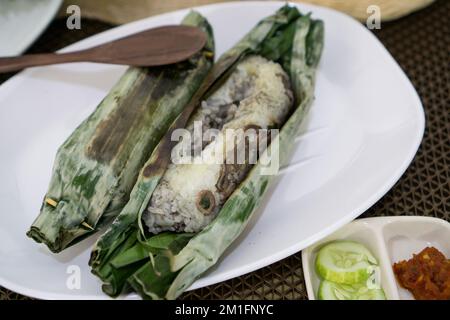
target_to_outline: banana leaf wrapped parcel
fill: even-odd
[[[173,65],[153,68],[129,68],[95,110],[71,135],[58,150],[55,161],[49,188],[44,198],[40,213],[26,234],[34,240],[46,244],[51,251],[58,252],[92,234],[115,217],[127,202],[132,188],[135,183],[140,169],[175,119],[182,111],[200,86],[213,64],[214,44],[212,30],[207,20],[198,13],[190,12],[181,23],[201,28],[207,35],[207,42],[204,48],[187,60]]]
[[[286,5],[270,16],[259,22],[244,38],[220,57],[190,102],[173,123],[141,170],[128,202],[109,228],[98,240],[91,255],[90,263],[92,270],[103,282],[103,291],[113,297],[131,288],[145,299],[175,299],[206,271],[216,263],[226,249],[240,234],[262,199],[274,175],[267,173],[267,160],[273,161],[278,156],[280,166],[287,163],[293,147],[292,141],[299,133],[303,119],[314,97],[315,75],[323,47],[324,27],[321,21],[302,14],[294,7]],[[192,133],[198,120],[203,129],[215,129],[217,133],[212,140],[196,142],[196,138],[188,144],[194,153],[193,162],[172,161],[181,149],[183,141],[177,143],[173,138],[178,129],[183,128]],[[266,142],[259,157],[248,148],[251,134],[242,140],[226,137],[226,129],[241,130],[245,133],[254,130],[257,143]],[[244,162],[225,163],[221,156],[232,154],[239,143],[243,144],[248,155]],[[259,135],[273,129],[279,129],[275,135]],[[252,156],[257,158],[256,164],[249,161]],[[195,162],[196,159],[214,161]],[[201,158],[195,151],[201,151]]]

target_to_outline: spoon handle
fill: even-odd
[[[49,65],[53,64],[71,62],[77,62],[89,60],[88,51],[77,51],[61,54],[52,53],[46,54],[33,54],[20,56],[16,57],[12,57],[0,58],[0,73],[4,73],[9,72],[16,71],[30,67]]]

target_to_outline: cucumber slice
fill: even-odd
[[[386,300],[384,292],[381,288],[379,289],[369,289],[363,284],[355,284],[351,285],[345,284],[339,284],[329,281],[324,280],[321,283],[319,288],[318,295],[319,300]]]
[[[348,241],[336,241],[326,245],[319,250],[316,260],[316,271],[323,279],[337,283],[352,284],[361,283],[368,279],[373,272],[373,267],[379,263],[366,247],[356,242]]]

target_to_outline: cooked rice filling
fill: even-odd
[[[223,85],[206,100],[202,102],[195,114],[191,118],[187,128],[193,134],[195,121],[201,121],[202,130],[215,129],[220,130],[218,136],[210,141],[203,141],[202,137],[194,137],[191,147],[194,155],[194,162],[186,164],[170,164],[153,193],[147,209],[143,215],[143,220],[150,233],[158,233],[164,231],[187,232],[199,232],[214,219],[227,199],[245,177],[252,166],[249,158],[265,150],[248,150],[248,159],[243,163],[230,163],[222,161],[223,154],[227,155],[235,150],[236,144],[242,143],[224,133],[228,129],[256,129],[281,128],[293,105],[293,95],[289,85],[289,78],[280,65],[259,56],[251,56],[239,63]],[[181,142],[174,148],[181,147]],[[203,150],[195,150],[196,146]]]

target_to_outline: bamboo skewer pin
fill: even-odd
[[[96,230],[86,222],[84,221],[80,224],[83,226],[93,231],[94,230]]]
[[[56,208],[58,203],[54,200],[50,198],[45,198],[45,203],[51,206]],[[83,226],[93,231],[94,230],[95,230],[92,226],[87,223],[87,222],[84,221],[80,224]]]
[[[57,207],[57,205],[58,203],[54,200],[50,198],[46,198],[45,201],[45,203],[53,207]]]

